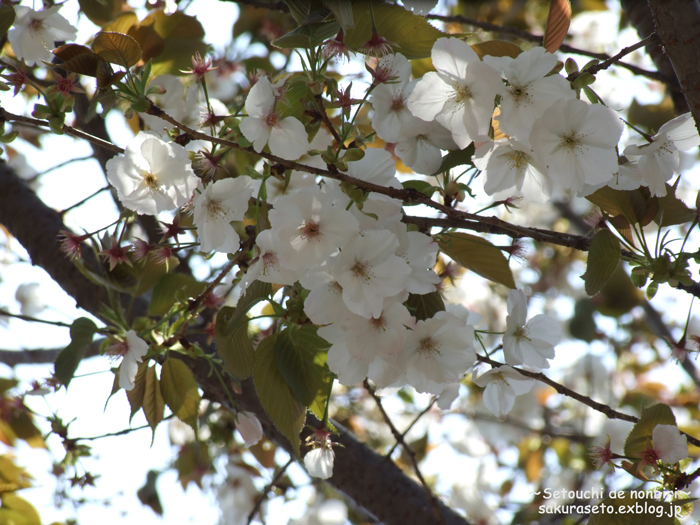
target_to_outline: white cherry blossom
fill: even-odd
[[[557,64],[557,57],[541,47],[535,47],[520,54],[517,58],[485,56],[483,61],[502,72],[507,84],[501,96],[501,111],[497,118],[501,132],[527,145],[533,122],[556,101],[561,99],[570,100],[575,98],[575,94],[567,80],[558,74],[547,76]]]
[[[34,317],[46,309],[47,306],[44,298],[41,293],[41,284],[34,282],[30,283],[24,283],[18,286],[15,293],[15,300],[20,303],[20,311],[22,315]]]
[[[235,417],[236,425],[236,429],[240,434],[244,441],[245,445],[249,447],[259,442],[263,436],[263,430],[260,422],[254,413],[250,412],[238,412]]]
[[[615,148],[620,138],[624,125],[613,110],[599,104],[591,105],[577,99],[571,100],[558,100],[533,124],[530,136],[530,143],[541,166],[545,167],[554,182],[573,192],[581,192],[586,184],[593,185],[610,181],[618,171],[618,160]]]
[[[510,365],[526,365],[543,369],[550,366],[548,360],[554,357],[555,353],[554,348],[561,340],[561,327],[555,320],[545,314],[540,314],[527,321],[527,300],[525,294],[520,290],[511,290],[508,294],[507,303],[508,315],[506,319],[506,329],[503,339],[503,349],[506,362]]]
[[[392,158],[390,153],[382,149],[374,148],[366,148],[364,157],[360,160],[348,163],[348,175],[364,181],[384,186],[397,188],[401,187],[398,180],[395,176],[396,170],[395,162]]]
[[[287,160],[296,160],[307,152],[309,148],[308,138],[303,124],[294,117],[281,118],[275,107],[276,99],[274,87],[267,77],[260,77],[256,83],[251,89],[246,100],[245,107],[248,116],[241,121],[240,129],[247,140],[251,141],[256,152],[260,152],[268,143],[271,153]]]
[[[317,334],[331,344],[331,346],[328,351],[327,363],[330,370],[336,374],[339,383],[348,386],[353,386],[360,383],[367,377],[369,369],[368,363],[360,361],[352,356],[347,347],[347,341],[345,333],[337,322],[330,325],[319,327]]]
[[[408,106],[413,115],[426,121],[436,120],[450,131],[455,142],[462,150],[478,137],[486,134],[489,128],[494,107],[494,96],[503,92],[503,86],[498,72],[490,66],[482,61],[470,46],[458,38],[441,38],[436,41],[431,52],[432,60],[437,72],[428,72],[419,81],[408,100]]]
[[[347,337],[347,347],[349,352],[354,358],[367,363],[372,363],[377,356],[390,359],[403,352],[406,341],[409,333],[406,327],[413,325],[415,321],[403,304],[391,301],[382,308],[381,314],[375,318],[367,318],[357,315],[351,315],[341,323]]]
[[[419,391],[440,394],[448,384],[458,382],[461,374],[465,373],[473,364],[476,359],[476,353],[473,346],[474,336],[474,327],[464,325],[462,320],[447,311],[437,312],[432,318],[419,321],[414,326],[407,342],[405,351],[406,373],[408,383]]]
[[[323,325],[343,321],[352,314],[343,301],[342,292],[342,287],[329,272],[335,260],[331,257],[328,264],[309,271],[300,281],[301,285],[310,292],[304,301],[304,311],[311,321],[318,325]]]
[[[529,392],[536,382],[533,379],[527,378],[508,365],[504,365],[499,367],[491,369],[478,377],[476,377],[476,369],[474,372],[474,381],[478,386],[485,387],[483,395],[483,400],[486,407],[497,417],[501,417],[509,413],[513,408],[516,396]]]
[[[122,356],[122,361],[119,370],[119,386],[126,390],[132,390],[135,385],[135,380],[139,365],[148,351],[149,346],[147,342],[140,338],[134,330],[129,330],[126,334],[125,341],[114,346],[109,353]]]
[[[256,244],[260,251],[260,254],[257,259],[248,269],[241,282],[242,292],[244,292],[248,285],[254,281],[259,280],[263,282],[286,285],[292,285],[298,280],[300,276],[299,272],[288,269],[281,266],[278,256],[278,252],[281,242],[276,236],[272,230],[265,230],[256,236]]]
[[[186,150],[178,144],[165,142],[148,132],[140,132],[127,146],[124,155],[115,156],[106,163],[107,180],[116,188],[118,197],[124,206],[140,214],[154,215],[162,211],[173,210],[187,203],[191,197],[199,181],[194,173]]]
[[[343,289],[343,299],[350,311],[360,316],[377,318],[381,315],[384,298],[402,293],[411,270],[404,260],[394,254],[399,243],[395,235],[387,230],[371,230],[356,237],[354,241],[341,251],[331,273]]]
[[[407,131],[404,139],[395,145],[395,153],[407,167],[411,168],[416,173],[429,175],[437,172],[442,163],[442,155],[441,150],[455,150],[459,148],[452,138],[451,132],[437,122],[427,122],[417,119]]]
[[[229,178],[216,181],[208,185],[202,192],[195,195],[193,219],[199,236],[201,250],[206,252],[214,250],[227,253],[233,253],[238,250],[240,241],[239,235],[230,223],[243,220],[248,207],[248,203],[253,191],[251,179],[247,175],[234,178]]]
[[[674,172],[679,171],[680,159],[679,151],[689,150],[700,145],[700,137],[691,113],[686,113],[664,124],[652,138],[652,143],[641,145],[631,145],[625,148],[624,155],[637,161],[638,171],[638,179],[643,185],[648,186],[652,195],[657,196],[666,196],[666,184],[672,177]]]
[[[327,479],[331,477],[333,473],[334,460],[335,456],[334,451],[330,448],[320,447],[309,451],[304,457],[304,464],[309,475],[321,479]]]
[[[38,62],[43,61],[51,62],[53,56],[49,50],[54,48],[54,43],[58,41],[74,41],[77,36],[77,29],[69,23],[67,19],[58,13],[61,6],[57,5],[49,8],[37,11],[25,6],[15,6],[15,14],[14,27],[8,32],[8,39],[17,58],[24,61],[27,65],[31,66]]]
[[[484,191],[489,195],[512,196],[512,190],[522,193],[525,198],[531,201],[542,203],[547,201],[552,194],[553,184],[546,172],[534,158],[534,154],[528,147],[513,139],[508,139],[499,141],[487,143],[478,148],[473,157],[473,164],[485,174]]]
[[[652,432],[652,441],[654,450],[661,461],[665,464],[672,465],[688,457],[688,447],[686,437],[681,434],[677,426],[673,425],[656,425]]]

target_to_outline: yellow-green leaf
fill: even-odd
[[[167,359],[163,365],[161,372],[161,390],[166,403],[175,415],[181,420],[196,430],[199,412],[200,396],[197,383],[191,371],[186,364],[177,359]]]
[[[21,498],[12,492],[8,492],[0,495],[0,499],[3,505],[0,509],[0,524],[5,525],[41,525],[41,520],[39,515],[35,508],[27,501]]]
[[[145,376],[144,394],[143,398],[142,407],[144,414],[149,425],[154,433],[157,425],[163,420],[165,404],[157,376],[156,377],[155,366],[151,366],[146,369]]]
[[[136,281],[132,292],[134,296],[139,296],[145,293],[151,289],[169,272],[179,265],[179,261],[176,257],[172,256],[162,263],[157,260],[153,257],[145,257],[128,269],[132,271]]]
[[[522,51],[518,45],[507,41],[495,40],[491,41],[483,42],[471,45],[472,48],[482,60],[485,55],[497,57],[505,57],[516,58]]]
[[[97,328],[94,322],[84,317],[75,320],[70,328],[71,342],[59,355],[55,363],[54,370],[55,375],[67,388],[71,381],[88,347],[91,343]]]
[[[142,53],[139,45],[135,39],[125,34],[104,31],[97,34],[93,43],[93,50],[106,61],[112,63],[122,66],[128,69],[140,61]]]
[[[585,288],[588,295],[595,295],[600,291],[613,273],[617,267],[620,258],[621,252],[619,240],[608,229],[603,229],[596,233],[592,241],[588,254],[588,259],[586,271],[582,277],[585,282]]]
[[[550,5],[546,27],[545,28],[544,41],[543,45],[548,52],[553,53],[561,46],[567,34],[570,23],[572,11],[569,0],[550,0]]]
[[[270,294],[272,289],[270,283],[264,283],[260,281],[254,281],[247,289],[245,294],[239,300],[236,306],[236,310],[229,320],[223,335],[230,335],[239,325],[242,321],[246,320],[247,312],[257,303],[267,298]]]
[[[394,44],[392,48],[394,52],[400,53],[410,59],[429,57],[433,46],[438,38],[449,36],[430,24],[425,18],[413,13],[398,5],[385,3],[373,2],[372,7],[379,36]],[[352,50],[356,51],[371,38],[372,28],[369,2],[353,2],[353,18],[356,25],[347,29],[344,41]]]
[[[316,47],[326,40],[336,35],[340,28],[339,22],[323,22],[307,24],[298,27],[272,42],[274,46],[287,49],[300,48],[308,49]]]
[[[696,211],[691,209],[681,200],[675,194],[675,189],[667,184],[666,187],[667,194],[663,197],[658,197],[658,205],[659,209],[654,220],[658,226],[670,226],[690,222],[694,220],[696,216]]]
[[[231,318],[235,315],[236,309],[229,307],[224,307],[217,314],[215,329],[216,344],[219,354],[223,360],[225,369],[235,377],[241,379],[247,378],[253,371],[255,360],[255,351],[248,335],[248,321],[242,322],[228,335],[225,334],[225,330]]]
[[[118,16],[109,24],[103,27],[103,31],[115,32],[125,34],[127,34],[130,28],[138,23],[138,18],[135,13],[131,12],[124,12]]]
[[[256,361],[253,373],[253,379],[258,396],[265,411],[273,423],[287,438],[290,442],[296,455],[298,456],[300,443],[299,435],[304,425],[306,410],[304,406],[294,395],[285,381],[275,362],[274,349],[277,336],[272,334],[260,342],[256,351]]]
[[[628,436],[625,443],[624,452],[625,456],[632,457],[640,457],[647,447],[647,439],[651,439],[654,428],[658,425],[676,425],[675,417],[669,406],[662,404],[657,404],[643,409],[639,422],[637,422]]]
[[[647,199],[641,190],[634,190],[630,191],[618,190],[605,186],[585,198],[595,204],[611,216],[622,215],[628,219],[630,223],[635,224],[642,222],[646,215],[648,210]]]
[[[458,232],[441,235],[438,242],[441,250],[447,255],[458,263],[487,279],[504,285],[515,290],[515,285],[512,273],[507,260],[501,250],[488,241],[478,236]]]

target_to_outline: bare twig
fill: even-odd
[[[30,322],[34,322],[51,325],[70,328],[72,325],[58,321],[53,321],[45,320],[37,318],[30,316],[18,314],[14,314],[3,309],[0,309],[0,316],[15,318]]]
[[[254,507],[249,514],[247,520],[247,524],[250,525],[270,491],[274,488],[275,485],[284,474],[288,468],[293,462],[295,458],[292,455],[285,465],[279,469],[271,481],[263,490],[257,499]]]
[[[325,126],[332,135],[337,143],[339,148],[343,148],[344,146],[343,141],[332,123],[329,118],[324,105],[323,95],[319,94],[314,96],[317,103],[320,116]]]
[[[105,186],[97,191],[66,208],[58,213],[62,216],[68,212],[82,205],[99,194],[111,188],[111,186]]]
[[[444,525],[444,520],[440,511],[437,498],[425,481],[419,468],[415,452],[411,449],[405,441],[404,436],[396,428],[386,412],[381,402],[381,399],[377,396],[375,391],[366,378],[363,383],[365,388],[375,401],[377,406],[381,413],[383,418],[389,427],[396,441],[401,444],[403,448],[409,457],[416,475],[421,483],[432,504],[438,523]]]
[[[608,68],[617,62],[623,57],[645,46],[653,43],[659,40],[655,33],[651,33],[653,34],[631,46],[622,49],[619,53],[600,63],[585,70],[586,73],[595,74],[600,71]],[[567,77],[567,80],[572,81],[576,79],[583,71],[577,73],[573,73]]]
[[[439,400],[438,396],[435,396],[424,410],[422,410],[403,432],[404,438],[413,427],[435,404]],[[396,447],[398,446],[399,442],[397,441],[386,455],[386,457],[391,457]]]

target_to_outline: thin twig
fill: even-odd
[[[119,154],[123,154],[125,150],[122,148],[111,143],[67,125],[63,125],[62,129],[65,134],[80,138],[99,146]],[[46,127],[50,128],[49,122],[47,121],[10,113],[0,106],[0,118],[4,121],[16,122],[38,127]]]
[[[0,316],[4,316],[13,318],[17,318],[25,321],[32,322],[36,322],[51,325],[70,328],[72,324],[69,324],[57,321],[52,321],[39,319],[31,316],[16,314],[11,313],[3,309],[0,309]]]
[[[255,516],[258,512],[262,504],[267,497],[268,493],[273,489],[275,485],[293,462],[295,457],[292,455],[288,461],[284,466],[280,468],[273,478],[271,482],[264,488],[262,492],[259,496],[256,502],[254,507],[249,514],[247,520],[247,524],[250,525]]]
[[[324,104],[323,96],[320,94],[314,96],[318,106],[318,110],[323,123],[338,144],[338,148],[342,149],[344,146],[343,141],[331,121],[326,111]]]
[[[440,524],[444,525],[444,519],[440,511],[437,498],[424,479],[419,468],[415,452],[409,447],[405,441],[404,437],[396,428],[386,412],[381,402],[381,399],[377,396],[375,391],[366,378],[363,383],[365,388],[375,401],[377,406],[381,413],[384,420],[389,427],[396,441],[402,445],[403,449],[409,457],[414,470],[426,493],[430,499],[434,512]]]
[[[589,397],[578,393],[538,372],[532,372],[517,367],[513,367],[522,375],[537,380],[550,386],[555,389],[558,393],[574,399],[587,406],[605,415],[610,419],[618,419],[634,423],[640,422],[638,417],[617,411],[608,405],[595,401]],[[495,367],[505,366],[505,364],[493,360],[485,356],[477,355],[477,360]],[[692,444],[700,447],[700,440],[684,432],[681,432],[687,437],[687,441]]]
[[[105,186],[97,191],[74,204],[70,206],[59,212],[60,215],[62,216],[74,209],[82,205],[99,194],[107,190],[111,189],[111,186]]]
[[[438,396],[435,396],[426,408],[420,412],[417,416],[409,425],[405,430],[402,435],[405,437],[408,433],[418,421],[424,415],[432,408],[439,398]],[[391,456],[398,445],[398,440],[386,455],[386,457],[391,457]]]
[[[623,49],[617,54],[602,62],[583,71],[570,74],[566,79],[573,82],[578,76],[584,72],[587,72],[591,74],[595,74],[600,71],[608,68],[617,62],[623,57],[635,51],[640,48],[652,43],[658,42],[658,38],[654,32],[648,37],[633,45]]]
[[[147,424],[139,427],[134,427],[111,433],[90,437],[86,437],[68,438],[73,441],[95,440],[110,437],[114,437],[123,435],[128,434],[132,432],[149,428],[151,427]],[[164,417],[162,421],[166,421],[172,418],[173,414]]]

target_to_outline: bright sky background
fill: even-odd
[[[85,489],[84,495],[90,502],[75,510],[69,506],[57,510],[53,499],[54,479],[49,473],[53,459],[49,453],[20,445],[16,450],[18,462],[36,476],[36,488],[21,491],[20,495],[35,505],[46,523],[77,516],[81,523],[116,524],[128,519],[140,524],[180,523],[215,524],[220,517],[214,489],[202,491],[192,485],[183,493],[173,470],[165,471],[158,483],[165,513],[162,520],[136,499],[136,490],[144,483],[148,469],[164,469],[173,458],[174,449],[169,442],[166,422],[158,427],[152,448],[150,428],[125,435],[91,441],[95,456],[84,461],[86,469],[99,476],[96,488]],[[123,391],[114,396],[105,410],[104,405],[112,386],[111,363],[107,358],[94,358],[82,363],[69,390],[42,398],[27,399],[27,403],[40,414],[58,412],[65,422],[77,418],[70,428],[69,437],[94,436],[122,430],[128,425],[129,406]],[[41,282],[41,293],[51,307],[40,314],[41,318],[66,322],[87,314],[74,308],[75,304],[40,268],[25,264],[11,264],[17,256],[27,261],[26,254],[17,241],[11,240],[14,253],[0,263],[0,306],[19,312],[14,296],[17,285],[27,282]],[[56,170],[42,177],[39,194],[49,206],[62,209],[98,190],[106,183],[95,161],[89,160]],[[69,342],[68,329],[11,319],[7,328],[0,327],[0,338],[4,349],[62,347]],[[582,35],[576,45],[589,46],[587,38],[593,32],[606,52],[614,52],[637,41],[637,34],[629,29],[617,38],[618,13],[612,10],[607,13],[587,14],[572,22],[571,33]],[[207,38],[218,51],[231,41],[231,27],[237,15],[237,4],[216,0],[194,0],[186,13],[196,15],[207,31]],[[601,74],[595,88],[613,108],[627,107],[633,95],[643,103],[657,102],[661,96],[659,90],[644,81],[627,82],[631,75],[620,68],[610,74]],[[27,155],[36,171],[41,172],[73,157],[90,156],[91,150],[87,143],[64,137],[46,136],[42,151],[19,143],[11,145]],[[468,472],[477,472],[481,459],[460,459],[457,465],[450,446],[439,446],[429,455],[424,474],[441,474],[440,488],[446,490]],[[97,227],[108,224],[117,217],[116,207],[107,192],[68,214],[68,224],[75,227],[88,224]],[[268,524],[284,525],[290,516],[299,517],[312,491],[301,488],[297,501],[282,506],[278,499],[268,506]],[[654,304],[667,313],[667,320],[683,323],[690,297],[665,289]],[[560,346],[552,370],[568,367],[585,353],[604,354],[608,349],[599,344],[585,345],[579,342]],[[456,442],[469,431],[462,417],[448,416],[443,427],[431,426],[431,441],[438,442],[443,435]],[[490,292],[481,279],[465,279],[462,301],[476,303]],[[108,126],[115,142],[123,147],[132,135],[118,115],[110,115]],[[19,366],[15,371],[17,379],[26,380],[48,377],[53,366]],[[0,94],[0,102],[8,111],[23,112],[24,104],[5,92]],[[83,43],[97,28],[84,18],[79,25],[80,32],[77,42]],[[72,23],[76,24],[77,0],[68,0],[61,12]],[[293,480],[301,486],[309,482],[301,467],[294,465],[288,470]],[[556,307],[562,320],[570,316],[572,307],[570,301],[557,301]],[[673,364],[656,372],[668,383],[670,374],[685,380]],[[52,436],[48,443],[58,460],[63,456],[61,441]],[[398,413],[402,407],[397,398],[386,400],[389,408]],[[131,424],[136,427],[146,424],[145,418],[139,412]],[[216,484],[223,480],[224,465],[217,464]],[[13,371],[0,364],[0,375],[11,376]],[[523,501],[529,498],[527,484],[521,484]],[[696,187],[698,177],[687,176],[685,182]],[[533,312],[542,307],[543,301],[534,300],[532,304]],[[586,58],[575,57],[580,66],[586,63]],[[416,438],[426,426],[417,425]],[[521,271],[521,277],[527,282],[527,271]],[[626,89],[618,89],[622,81]],[[479,448],[475,440],[470,446]],[[447,472],[444,464],[452,465]]]

